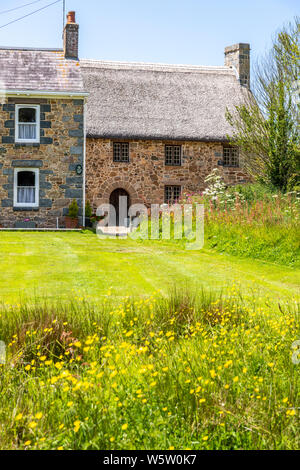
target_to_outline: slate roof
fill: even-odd
[[[88,60],[80,60],[85,90],[89,92],[87,108],[87,136],[98,138],[112,138],[223,141],[231,134],[232,130],[225,117],[226,106],[230,109],[244,101],[247,90],[241,86],[233,69],[225,66],[219,67],[186,66],[174,65],[112,62]]]
[[[225,117],[226,108],[231,109],[245,100],[247,89],[241,86],[234,70],[228,66],[212,67],[116,62],[65,59],[63,49],[0,48],[0,90],[4,89],[8,92],[24,91],[53,92],[71,94],[89,92],[87,104],[87,137],[100,138],[224,141],[232,130]]]
[[[27,91],[56,92],[76,93],[84,91],[79,62],[75,60],[65,59],[63,50],[10,48],[0,48],[0,90],[14,91],[15,90]]]

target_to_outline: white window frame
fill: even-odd
[[[15,110],[15,142],[18,143],[40,143],[40,105],[32,105],[26,104],[28,105],[17,104]],[[19,110],[24,108],[29,109],[35,109],[36,111],[36,139],[20,139],[19,136]]]
[[[15,168],[14,173],[14,190],[13,197],[14,207],[26,207],[30,208],[39,207],[39,169],[37,168],[31,168],[28,167],[24,168]],[[18,193],[17,189],[18,187],[18,173],[21,172],[25,172],[23,171],[34,172],[35,174],[35,203],[19,203],[17,199]]]

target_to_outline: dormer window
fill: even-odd
[[[16,105],[16,124],[15,128],[16,130],[15,141],[18,143],[40,143],[40,107],[32,105]]]

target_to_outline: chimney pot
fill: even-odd
[[[70,11],[67,15],[67,22],[68,24],[72,23],[76,23],[76,18],[75,20],[76,15],[75,11]]]

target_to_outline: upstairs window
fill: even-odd
[[[116,162],[129,162],[129,143],[120,142],[122,143],[115,142],[113,145],[113,161]]]
[[[179,145],[166,145],[165,148],[165,165],[172,166],[180,166],[181,164],[181,146]]]
[[[15,169],[14,178],[14,207],[38,207],[39,203],[39,169],[19,169]]]
[[[226,147],[224,147],[223,150],[223,166],[228,167],[238,167],[239,165],[239,152],[238,148]]]
[[[24,105],[16,105],[16,123],[15,130],[16,134],[15,137],[15,141],[21,143],[38,143],[40,140],[40,107],[31,105],[26,106]]]
[[[165,186],[165,195],[164,202],[167,204],[172,204],[176,203],[179,199],[181,195],[181,186],[173,185],[167,185],[169,186]]]

